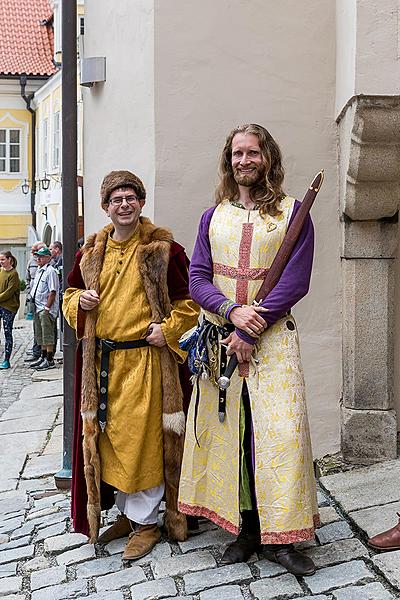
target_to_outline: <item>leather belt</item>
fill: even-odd
[[[222,338],[226,338],[229,334],[235,330],[234,324],[228,323],[223,326],[219,326],[210,322],[205,317],[204,322],[207,326],[210,326],[208,334],[208,341],[214,341],[218,342],[218,337]],[[226,414],[226,390],[218,389],[218,417],[220,422],[224,422]],[[194,432],[196,443],[200,448],[200,444],[197,435],[197,420],[200,397],[199,381],[200,377],[199,374],[196,379],[196,390],[194,414]],[[220,376],[224,373],[227,362],[226,347],[219,345],[220,356],[219,367]]]
[[[149,346],[150,345],[145,339],[131,340],[133,341],[118,342],[107,339],[96,339],[101,349],[100,374],[100,381],[99,404],[97,416],[101,431],[104,432],[106,425],[108,394],[109,364],[110,353],[117,350],[123,350]]]

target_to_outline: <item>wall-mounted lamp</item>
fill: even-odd
[[[62,184],[62,174],[54,176],[45,172],[44,176],[40,181],[40,185],[42,190],[47,191],[49,188],[51,179],[56,182]]]
[[[46,191],[49,189],[50,181],[49,177],[47,176],[46,171],[44,177],[44,178],[40,180],[41,186],[44,191]]]
[[[27,195],[29,193],[30,187],[27,181],[27,179],[25,179],[24,183],[21,187],[23,194]]]

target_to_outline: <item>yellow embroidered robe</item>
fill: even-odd
[[[239,424],[241,391],[244,377],[246,377],[251,406],[254,444],[255,489],[260,520],[262,544],[289,543],[314,538],[314,525],[319,521],[303,377],[296,325],[293,316],[286,316],[267,329],[260,337],[254,352],[255,359],[246,370],[242,368],[235,371],[226,398],[226,420],[221,424],[218,419],[218,389],[208,380],[199,380],[200,398],[197,420],[197,434],[200,446],[196,444],[193,425],[196,388],[193,393],[188,415],[179,496],[179,509],[186,514],[205,516],[233,533],[237,533],[239,526]],[[213,283],[229,299],[246,304],[251,304],[283,240],[295,201],[287,196],[281,203],[282,214],[276,217],[261,218],[258,211],[246,211],[226,201],[215,208],[209,227],[209,237],[214,268]],[[203,310],[203,314],[210,321],[222,326],[227,321],[223,318]]]
[[[159,485],[163,480],[162,398],[159,348],[150,346],[141,348],[114,351],[110,355],[107,418],[107,425],[104,433],[100,433],[99,444],[102,480],[125,493],[133,493]],[[96,337],[124,341],[144,338],[151,320],[151,310],[142,282],[136,257],[139,243],[138,233],[124,243],[108,238],[100,279],[100,301],[96,325]],[[183,332],[192,326],[198,312],[197,307],[191,300],[173,301],[173,310],[161,325],[168,345],[178,362],[182,362],[187,355],[178,348],[178,339]],[[64,297],[63,312],[71,327],[77,330],[77,322],[79,298],[82,290],[68,287]],[[96,358],[97,375],[99,381],[100,354],[98,350]]]

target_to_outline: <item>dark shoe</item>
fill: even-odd
[[[240,562],[245,562],[256,552],[260,550],[260,538],[259,534],[252,534],[244,532],[245,533],[240,532],[238,537],[235,541],[228,545],[221,559],[221,564],[224,565],[232,564]]]
[[[113,540],[122,538],[128,536],[132,532],[132,528],[129,519],[125,515],[121,514],[117,516],[117,519],[113,525],[109,527],[106,531],[99,536],[98,542],[102,544],[106,544]]]
[[[191,534],[196,534],[200,532],[199,519],[198,517],[194,516],[186,516],[188,532],[189,536]]]
[[[257,510],[247,510],[241,512],[242,522],[241,530],[236,540],[227,546],[220,563],[224,565],[240,562],[246,562],[252,555],[252,554],[260,549],[261,542],[259,518]]]
[[[30,363],[38,361],[40,358],[41,360],[41,356],[33,355],[32,353],[32,355],[24,359],[25,364],[26,363]]]
[[[368,545],[375,549],[383,551],[400,549],[400,519],[398,524],[390,529],[383,532],[373,537],[368,540]],[[396,514],[400,517],[400,513]]]
[[[39,358],[32,362],[30,362],[29,367],[30,368],[35,368],[41,364],[45,359],[41,357],[39,357]]]
[[[312,559],[294,548],[292,544],[286,544],[279,548],[274,550],[273,552],[275,560],[280,564],[286,568],[288,572],[296,576],[305,576],[314,574],[316,569],[315,565]]]
[[[43,371],[51,369],[56,368],[56,366],[54,360],[50,361],[46,358],[38,365],[35,368],[36,371]]]
[[[137,529],[135,531],[131,532],[122,557],[125,560],[134,560],[142,557],[148,554],[161,539],[161,534],[157,524],[151,524],[149,525],[137,525]]]

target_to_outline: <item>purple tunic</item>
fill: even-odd
[[[308,216],[289,260],[277,284],[260,305],[269,309],[264,318],[270,326],[284,316],[299,300],[307,294],[309,287],[312,267],[314,246],[314,232],[311,217]],[[192,299],[209,312],[217,313],[218,309],[228,298],[213,284],[213,263],[208,232],[211,219],[216,207],[214,206],[206,211],[201,218],[197,237],[190,266],[189,281],[189,288]],[[251,344],[255,344],[256,340],[242,331],[236,328],[236,332],[241,339]],[[296,199],[289,225],[292,221],[301,203]]]

